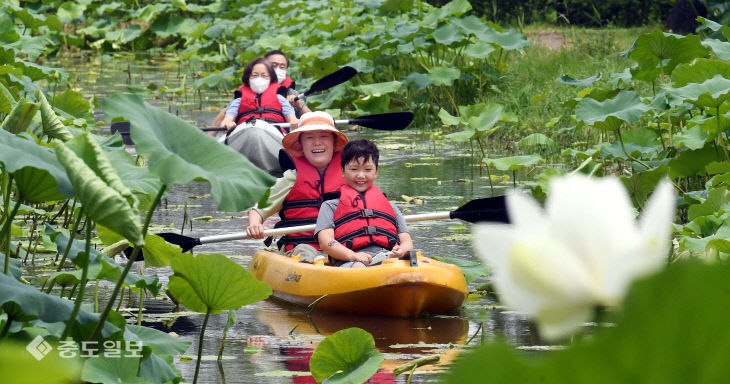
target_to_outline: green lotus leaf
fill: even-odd
[[[633,201],[641,206],[646,206],[645,203],[661,181],[665,179],[669,171],[669,167],[662,165],[658,167],[638,172],[634,172],[630,177],[621,176],[620,178],[630,195]]]
[[[452,141],[461,142],[465,142],[474,139],[478,137],[478,131],[468,128],[464,128],[464,130],[452,133],[445,135],[445,139],[446,138]]]
[[[620,91],[614,98],[601,101],[587,98],[581,100],[576,108],[576,118],[588,125],[593,125],[602,129],[614,130],[618,128],[622,122],[626,122],[631,123],[643,117],[649,107],[642,103],[638,94],[632,91]]]
[[[54,80],[59,77],[62,82],[68,75],[65,71],[50,67],[43,66],[30,61],[23,60],[15,58],[15,66],[22,68],[23,74],[33,81],[45,79]],[[26,92],[30,92],[36,89],[41,89],[38,87],[33,88],[26,86]]]
[[[461,124],[462,120],[461,118],[457,116],[453,116],[445,110],[442,107],[439,111],[438,116],[441,120],[441,121],[444,125],[453,126],[457,126]]]
[[[70,89],[68,89],[62,93],[55,96],[50,102],[53,106],[53,107],[62,111],[75,118],[81,118],[91,123],[95,120],[92,111],[92,105],[79,93]]]
[[[721,161],[723,158],[718,154],[713,146],[708,145],[700,149],[694,150],[688,150],[682,151],[674,158],[669,161],[670,173],[670,177],[674,178],[679,177],[683,177],[706,174],[705,167],[709,164],[715,161]]]
[[[468,0],[453,0],[438,8],[433,8],[422,20],[421,26],[434,28],[441,21],[449,20],[462,15],[473,8],[472,7]]]
[[[435,41],[440,44],[447,46],[463,41],[466,37],[460,29],[455,26],[451,24],[445,24],[440,27],[434,31],[432,35]]]
[[[89,261],[88,279],[93,280],[102,279],[116,283],[121,275],[124,268],[115,262],[113,258],[109,257],[102,253],[92,249]],[[141,275],[133,273],[128,273],[124,281],[127,286],[146,289],[154,294],[158,293],[161,287],[161,283],[156,275]],[[68,253],[68,258],[77,266],[82,267],[82,257],[77,256],[83,255],[85,251],[85,242],[75,238]],[[63,254],[66,250],[68,243],[68,236],[55,230],[52,226],[46,225],[45,231],[54,241],[59,253]],[[53,275],[60,276],[73,277],[78,282],[81,277],[81,270],[77,270],[72,272],[58,272]]]
[[[0,130],[0,161],[4,166],[6,171],[13,174],[22,199],[41,202],[62,200],[68,197],[74,196],[74,189],[65,171],[58,162],[53,150],[48,148],[39,146],[34,142],[29,141],[4,130]]]
[[[58,161],[63,165],[76,192],[77,199],[84,205],[84,213],[94,221],[111,229],[123,236],[133,244],[143,245],[144,243],[139,222],[139,213],[133,204],[136,200],[129,190],[121,183],[113,168],[109,167],[108,162],[102,153],[93,148],[95,142],[88,138],[89,133],[78,136],[80,137],[71,144],[75,148],[84,148],[75,150],[59,141],[54,142]],[[82,157],[78,156],[76,152],[82,152]],[[88,165],[85,161],[89,161]]]
[[[9,44],[18,41],[20,38],[20,36],[15,29],[14,23],[11,17],[7,13],[3,12],[0,15],[0,43]]]
[[[380,12],[407,12],[411,10],[415,7],[416,2],[409,0],[385,0],[379,8]]]
[[[594,82],[598,80],[602,77],[602,73],[599,73],[593,76],[587,78],[581,79],[575,79],[569,76],[565,75],[560,77],[558,81],[563,84],[576,86],[583,87],[590,87]]]
[[[158,17],[150,27],[150,31],[163,38],[166,38],[173,35],[179,35],[184,31],[190,30],[196,22],[194,20],[173,14],[166,14]]]
[[[177,355],[186,352],[190,346],[192,342],[187,340],[183,340],[172,336],[168,333],[151,328],[142,326],[127,325],[124,330],[124,339],[130,341],[142,341],[145,347],[150,347],[153,352],[162,355]]]
[[[470,283],[480,277],[489,275],[490,269],[488,265],[479,262],[452,257],[432,257],[435,259],[440,261],[458,266],[461,270],[467,282]]]
[[[459,69],[450,67],[442,67],[438,66],[436,67],[432,67],[428,74],[428,76],[432,83],[437,86],[442,85],[451,86],[455,80],[459,79],[461,75],[461,71]]]
[[[702,83],[691,83],[683,87],[675,89],[674,92],[678,97],[683,98],[692,103],[701,107],[716,108],[726,102],[730,96],[730,79],[724,77],[718,74]]]
[[[599,383],[619,383],[636,377],[636,382],[674,384],[685,383],[687,377],[700,378],[703,383],[723,382],[730,373],[730,365],[706,363],[730,354],[730,335],[715,330],[724,328],[730,309],[727,305],[727,294],[730,290],[730,267],[725,263],[679,262],[671,263],[654,275],[637,281],[631,285],[620,312],[611,317],[612,326],[594,330],[591,335],[565,349],[543,353],[525,353],[504,342],[491,342],[460,357],[440,380],[446,384],[482,383],[487,376],[491,382],[538,383],[575,383],[589,381]],[[686,303],[680,311],[676,307],[676,302]],[[692,328],[686,325],[692,321]]]
[[[360,98],[351,103],[355,106],[357,114],[364,115],[383,113],[387,112],[389,109],[391,104],[391,100],[390,96],[386,94],[387,95],[375,96],[367,96]]]
[[[160,190],[162,183],[157,175],[153,173],[146,166],[138,166],[132,156],[122,148],[113,149],[107,148],[104,153],[114,168],[116,172],[127,187],[133,191],[148,195],[154,196]],[[121,135],[116,135],[120,141]]]
[[[550,147],[555,145],[555,141],[552,139],[541,133],[533,133],[523,138],[516,143],[516,146],[522,148],[529,148],[541,146]]]
[[[66,321],[71,315],[73,308],[73,302],[54,295],[51,295],[40,292],[37,287],[30,286],[16,280],[12,277],[0,273],[0,307],[4,306],[8,303],[14,303],[18,305],[23,314],[30,316],[36,317],[45,322],[52,323]],[[98,314],[92,313],[81,308],[75,320],[81,324],[90,324],[98,321]],[[106,323],[104,329],[104,335],[108,335],[119,330],[118,328],[110,323]]]
[[[477,17],[473,15],[453,19],[449,22],[459,28],[464,34],[469,35],[476,35],[486,29],[490,27]]]
[[[73,2],[64,2],[58,7],[57,14],[58,18],[63,22],[71,22],[75,19],[82,18],[83,14],[87,7],[85,4]]]
[[[479,132],[484,131],[490,131],[498,121],[499,122],[504,117],[504,107],[499,104],[479,104],[468,107],[481,107],[477,115],[475,109],[465,109],[462,113],[462,120],[466,118],[466,122],[469,127],[474,129]]]
[[[464,54],[470,57],[477,59],[486,59],[495,49],[494,45],[489,43],[481,42],[477,42],[468,45],[464,50]]]
[[[194,180],[208,180],[211,185],[211,197],[220,204],[219,209],[225,211],[241,211],[252,207],[273,183],[274,179],[242,156],[186,122],[168,113],[144,103],[139,97],[131,95],[116,95],[104,100],[103,109],[107,119],[111,120],[115,117],[123,116],[129,119],[131,124],[131,136],[136,145],[137,152],[148,157],[150,170],[159,176],[165,185],[184,184]]]
[[[81,379],[86,382],[109,384],[123,383],[128,384],[151,384],[151,382],[144,378],[138,376],[139,367],[141,358],[125,356],[124,358],[114,358],[110,357],[96,356],[87,359],[84,363],[81,375]]]
[[[726,41],[723,41],[715,39],[708,38],[702,41],[702,45],[712,50],[719,59],[724,60],[730,60],[730,43]]]
[[[10,113],[15,103],[15,98],[5,86],[5,85],[0,82],[0,113]]]
[[[27,130],[38,110],[38,105],[30,102],[25,99],[21,99],[18,103],[16,103],[9,115],[5,119],[2,124],[2,128],[7,131],[16,134]]]
[[[173,365],[173,356],[167,356],[164,358],[155,353],[151,353],[143,358],[140,363],[138,376],[147,380],[152,383],[167,383],[174,382],[174,379],[179,378],[180,375]]]
[[[494,159],[485,158],[481,161],[488,166],[492,166],[501,171],[515,171],[524,167],[535,165],[544,161],[540,155],[535,154],[531,155],[527,155],[513,156]]]
[[[21,259],[9,258],[9,265],[8,270],[11,276],[15,278],[16,280],[20,280],[22,275],[21,264]],[[0,253],[0,273],[2,273],[1,271],[4,271],[5,261],[5,256],[1,251]]]
[[[360,85],[354,88],[359,92],[366,95],[375,96],[379,96],[398,91],[402,88],[404,82],[398,81],[391,81],[380,83]]]
[[[375,343],[372,335],[360,328],[348,328],[334,333],[322,340],[313,353],[310,360],[310,371],[313,377],[319,384],[327,380],[327,384],[360,383],[365,382],[376,373],[384,359],[384,355],[375,348]]]
[[[633,48],[629,54],[630,57],[638,62],[640,70],[653,70],[662,65],[664,75],[669,75],[678,64],[690,62],[694,59],[707,56],[707,49],[703,47],[698,36],[694,35],[682,36],[663,32],[657,27],[653,32],[640,35],[637,39]]]
[[[713,215],[721,211],[730,211],[727,206],[730,202],[730,192],[727,187],[723,185],[724,186],[709,189],[706,198],[701,203],[689,205],[688,214],[688,220],[694,220],[699,217]]]
[[[133,41],[139,37],[142,33],[140,26],[136,25],[132,25],[127,28],[114,30],[107,33],[105,37],[107,41],[123,44]]]
[[[700,126],[696,125],[690,128],[686,129],[681,132],[674,135],[673,138],[673,142],[675,147],[679,147],[684,146],[691,150],[698,149],[703,147],[708,137],[708,135]]]
[[[700,16],[696,18],[698,22],[707,27],[714,32],[721,31],[721,33],[726,39],[730,39],[730,27],[721,24]]]
[[[242,266],[220,254],[199,254],[195,257],[187,252],[173,259],[171,266],[174,274],[170,277],[168,287],[181,304],[193,311],[205,313],[217,313],[229,310],[235,310],[241,307],[264,299],[270,296],[272,292],[268,284],[259,281]]]
[[[491,27],[482,30],[477,35],[477,37],[484,42],[495,44],[505,50],[520,50],[529,46],[531,42],[526,39],[525,35],[514,29],[511,29],[505,32],[500,32],[493,28]]]
[[[3,363],[3,368],[0,372],[0,383],[30,383],[61,384],[76,383],[80,382],[80,372],[81,368],[80,359],[63,358],[54,350],[48,350],[46,355],[39,360],[28,352],[28,341],[23,342],[9,338],[0,349],[0,359]],[[40,350],[44,343],[36,347]],[[45,341],[45,345],[51,346]]]
[[[692,83],[702,83],[718,75],[720,75],[726,79],[730,79],[730,62],[712,59],[697,59],[691,63],[678,65],[672,73],[672,85],[675,87],[682,87]]]
[[[427,88],[433,84],[433,83],[427,74],[418,72],[412,72],[406,77],[404,79],[408,85],[412,85],[416,90],[423,90]]]
[[[8,8],[12,10],[13,15],[24,24],[27,28],[34,29],[43,26],[48,26],[51,31],[62,31],[63,27],[62,23],[58,19],[55,15],[46,15],[34,12],[28,8],[21,7],[14,4],[7,4]]]
[[[37,97],[40,102],[40,109],[43,129],[43,133],[49,137],[58,139],[62,141],[72,140],[73,136],[65,126],[61,122],[59,118],[51,107],[42,91],[37,91]]]

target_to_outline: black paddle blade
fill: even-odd
[[[157,233],[157,235],[161,237],[169,243],[177,245],[182,248],[182,252],[186,252],[196,246],[201,244],[200,239],[177,234],[178,233]]]
[[[110,128],[111,134],[118,132],[122,135],[122,140],[125,145],[134,145],[130,135],[130,122],[116,122],[111,124]]]
[[[392,131],[405,129],[413,121],[414,115],[412,112],[395,112],[391,113],[387,113],[364,116],[349,119],[349,124],[357,125],[378,130]]]
[[[506,201],[505,196],[496,196],[498,197],[474,199],[470,201],[466,204],[454,211],[450,212],[450,217],[473,223],[482,222],[491,222],[510,223],[506,207]]]
[[[345,82],[355,76],[357,72],[353,67],[346,66],[314,82],[310,88],[306,91],[305,91],[303,95],[306,96],[310,94],[328,89]]]

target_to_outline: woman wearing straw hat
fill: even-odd
[[[326,112],[317,111],[303,114],[300,118],[298,128],[292,131],[282,139],[283,148],[293,157],[294,169],[287,169],[271,189],[269,200],[272,204],[265,208],[255,207],[249,211],[247,232],[250,237],[260,239],[264,237],[263,220],[278,212],[282,220],[275,227],[284,227],[311,224],[315,224],[322,202],[337,196],[340,187],[345,184],[340,165],[340,152],[349,139],[335,127],[333,118]],[[276,244],[286,252],[301,254],[304,260],[310,261],[319,255],[319,245],[311,231],[286,235]]]

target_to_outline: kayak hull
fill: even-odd
[[[459,307],[467,296],[466,282],[460,269],[453,265],[424,257],[419,257],[418,267],[411,267],[408,260],[387,259],[382,265],[360,269],[339,268],[301,263],[283,255],[267,251],[258,251],[252,260],[249,269],[256,278],[271,285],[274,297],[298,305],[307,306],[325,294],[328,295],[317,304],[317,309],[340,313],[377,315],[401,317],[415,317],[425,313],[447,313]]]

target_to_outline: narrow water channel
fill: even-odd
[[[227,320],[227,314],[213,315],[208,325],[199,381],[207,383],[315,383],[307,374],[309,357],[320,340],[331,333],[350,327],[360,327],[374,335],[378,349],[387,354],[382,369],[368,382],[375,383],[406,383],[405,375],[394,378],[390,371],[405,360],[437,353],[442,356],[441,366],[446,365],[458,356],[465,343],[476,344],[482,339],[504,338],[516,345],[530,345],[530,332],[524,317],[504,310],[491,298],[476,296],[476,300],[468,300],[461,310],[448,316],[434,316],[416,319],[346,316],[315,311],[310,320],[305,309],[270,300],[256,303],[237,310],[237,321],[226,337],[223,361],[216,361]],[[452,210],[470,199],[502,194],[512,186],[511,182],[495,184],[493,190],[489,181],[473,164],[468,146],[442,141],[432,142],[424,127],[411,127],[406,131],[385,133],[365,129],[347,132],[350,138],[371,138],[382,149],[377,185],[408,214]],[[209,125],[217,110],[225,105],[229,95],[208,92],[196,93],[190,86],[196,69],[187,64],[170,63],[167,57],[136,58],[130,55],[86,58],[60,58],[49,64],[66,68],[83,94],[100,98],[133,88],[155,89],[146,96],[149,101],[202,127]],[[195,183],[174,186],[153,219],[153,223],[180,232],[187,204],[187,215],[194,220],[184,228],[185,234],[197,237],[243,231],[245,213],[216,211],[217,204],[209,198],[209,186],[205,183]],[[426,256],[443,256],[476,261],[470,240],[470,224],[445,220],[409,224],[416,248],[423,250]],[[194,358],[203,315],[186,312],[175,312],[172,302],[158,298],[145,299],[145,324],[167,332],[173,332],[194,343],[184,357],[175,362],[186,380],[192,380],[195,364]],[[196,253],[222,253],[247,268],[252,255],[263,246],[259,240],[240,240],[196,247]],[[418,383],[436,382],[438,373],[423,367],[411,382]],[[165,286],[171,271],[167,268],[146,268],[145,274],[157,274]],[[159,93],[160,87],[179,88],[184,77],[188,85],[185,91]],[[487,280],[483,278],[470,284],[470,291]],[[416,204],[406,202],[404,196],[419,198]],[[483,323],[484,335],[474,335]],[[265,223],[273,226],[275,218]]]

